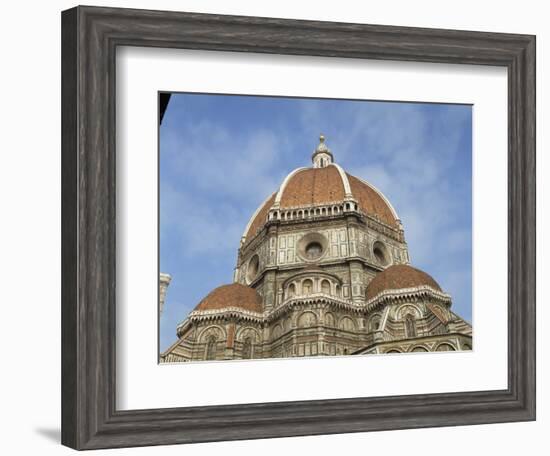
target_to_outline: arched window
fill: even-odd
[[[293,283],[289,285],[287,291],[287,298],[292,298],[295,296],[296,292],[296,288],[294,283]]]
[[[339,329],[345,330],[348,331],[355,331],[356,327],[354,322],[350,317],[344,316],[339,322]]]
[[[371,319],[370,330],[373,331],[378,331],[380,328],[380,322],[381,320],[379,316],[376,316]]]
[[[272,333],[272,338],[275,339],[279,337],[282,333],[282,329],[281,325],[277,325],[273,328]]]
[[[330,294],[330,282],[326,279],[322,281],[321,285],[322,293],[326,294]]]
[[[341,289],[340,285],[337,284],[335,288],[336,294],[336,296],[341,297]]]
[[[313,289],[313,283],[310,279],[306,279],[302,284],[302,290],[304,295],[308,295],[312,293]]]
[[[421,346],[418,346],[414,348],[410,351],[415,352],[427,352],[429,351],[425,348]]]
[[[436,351],[455,351],[455,348],[451,345],[447,343],[441,343],[436,349]]]
[[[333,314],[331,313],[326,313],[324,318],[326,326],[331,327],[335,327],[335,318]]]
[[[243,351],[242,358],[245,359],[251,359],[252,355],[252,346],[251,337],[246,337],[243,343]]]
[[[208,339],[207,343],[206,352],[206,359],[208,360],[212,360],[216,359],[217,341],[215,336],[210,336]]]
[[[298,319],[298,327],[303,327],[301,328],[315,326],[317,323],[317,317],[314,313],[310,311],[306,311],[301,314]]]
[[[406,336],[409,338],[416,337],[417,333],[416,328],[416,323],[414,315],[410,314],[407,314],[405,318],[405,322]]]

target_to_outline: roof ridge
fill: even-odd
[[[379,195],[389,208],[392,213],[393,217],[394,215],[395,220],[400,220],[396,210],[386,196],[376,187],[372,184],[365,180],[359,177],[350,174],[346,172],[347,175],[352,177],[358,180],[370,188],[377,194]]]

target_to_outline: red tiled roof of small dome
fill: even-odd
[[[237,307],[247,311],[258,312],[263,312],[261,296],[253,288],[236,283],[219,286],[211,291],[195,308],[195,310],[219,310],[231,307]]]
[[[366,299],[370,300],[382,292],[388,290],[396,290],[424,286],[428,286],[437,291],[442,291],[437,282],[428,274],[420,270],[408,265],[394,265],[389,267],[385,270],[377,274],[367,287],[366,294]]]

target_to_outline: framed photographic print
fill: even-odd
[[[63,234],[62,269],[62,443],[80,449],[151,445],[533,420],[535,415],[535,44],[534,36],[90,7],[78,7],[62,13],[62,224]]]

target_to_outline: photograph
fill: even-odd
[[[232,94],[159,92],[158,180],[159,364],[187,362],[434,352],[462,352],[472,350],[472,105],[381,100],[330,99]]]

